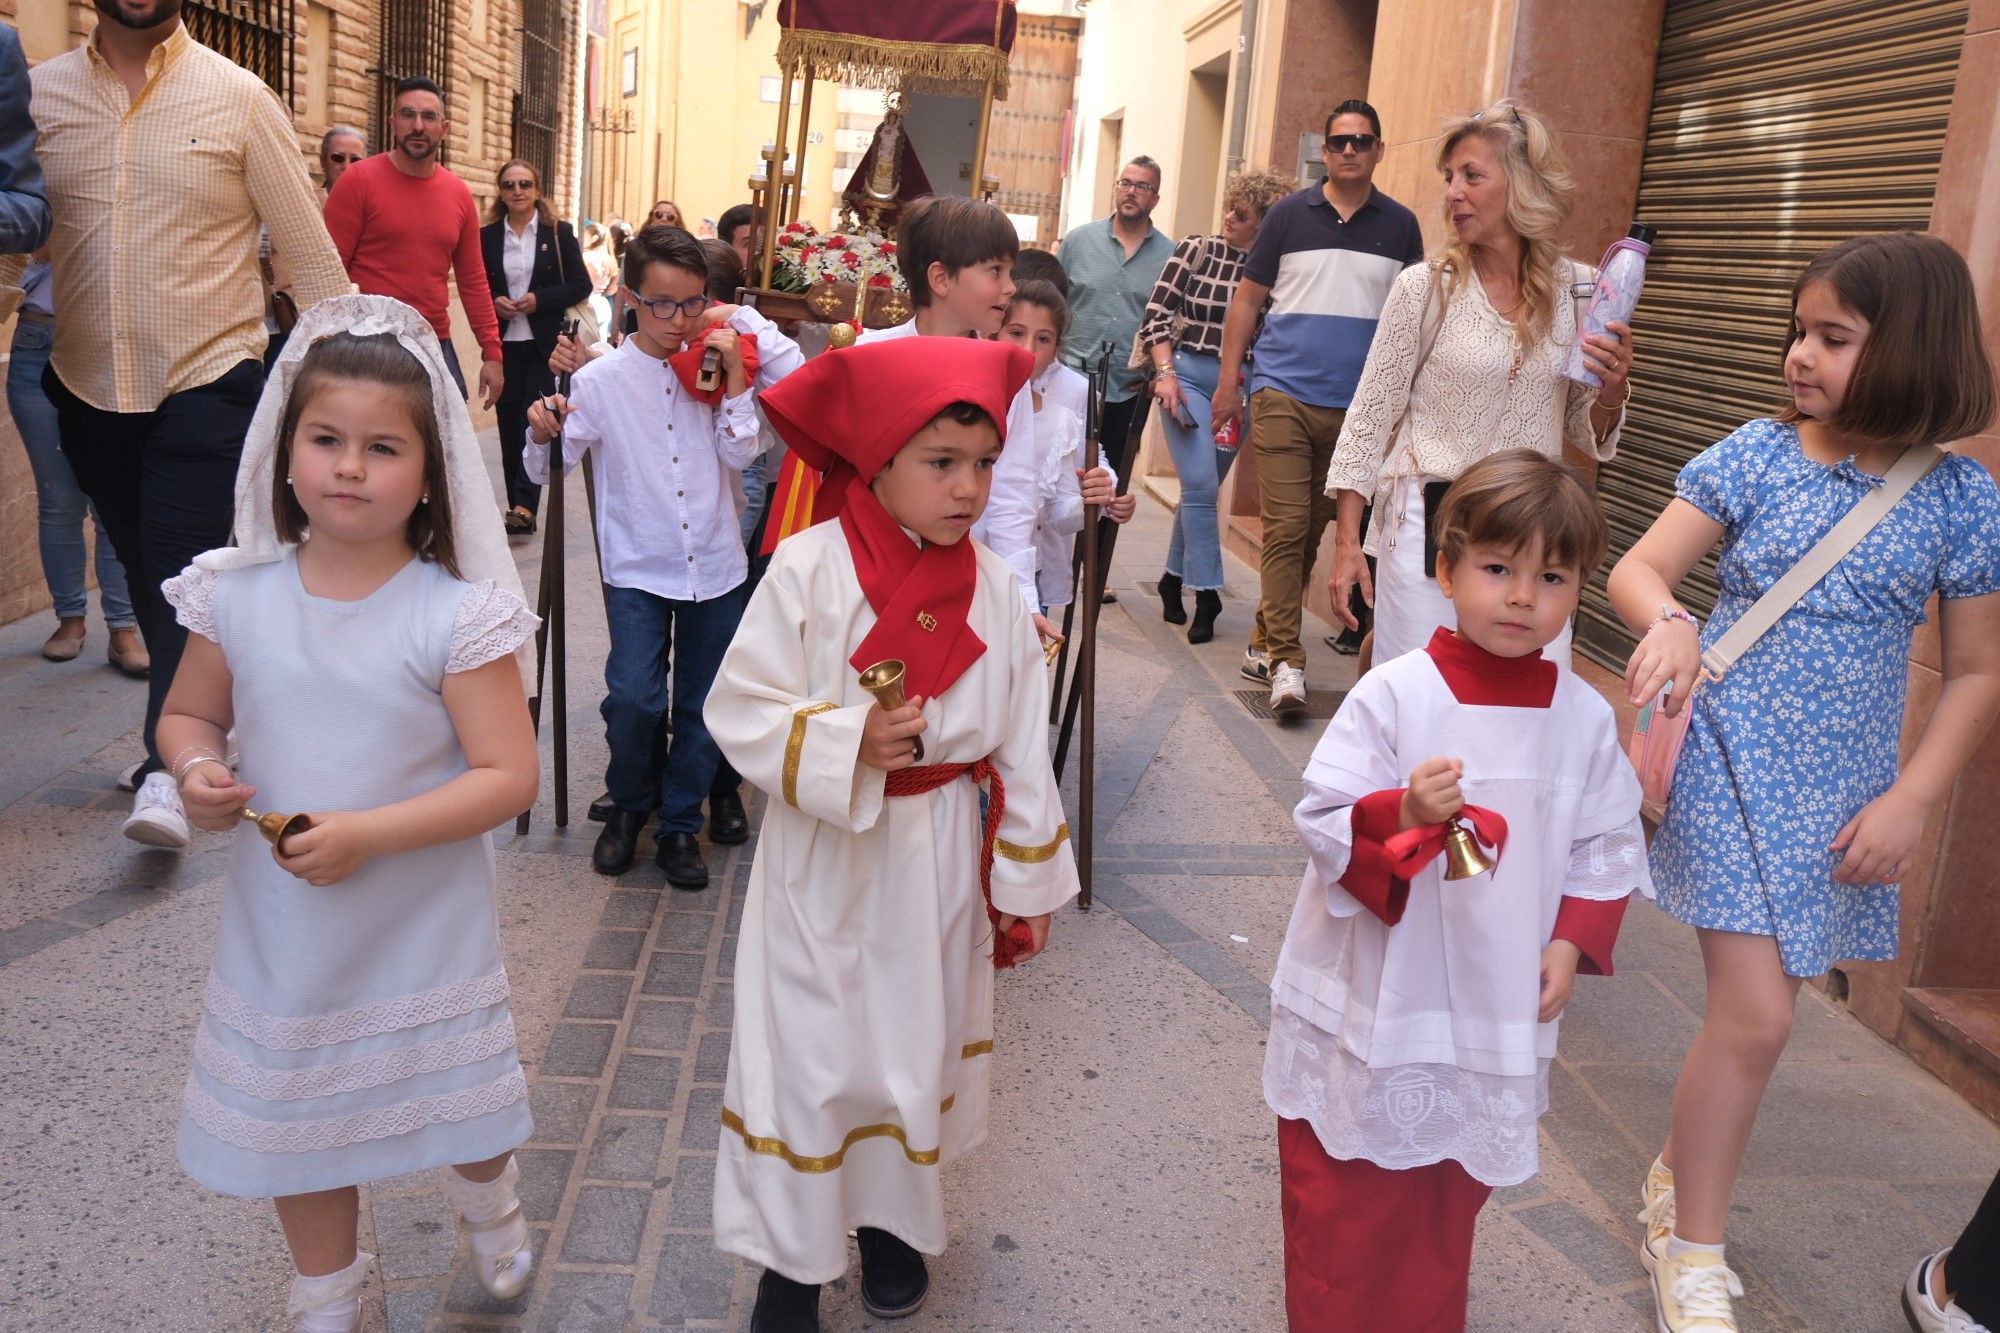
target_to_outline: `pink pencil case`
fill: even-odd
[[[1666,715],[1661,709],[1674,688],[1674,682],[1668,682],[1657,696],[1638,712],[1628,744],[1628,756],[1638,775],[1644,800],[1652,805],[1664,804],[1671,792],[1674,769],[1691,719],[1691,698],[1675,717]]]

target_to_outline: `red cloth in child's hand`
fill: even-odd
[[[704,391],[697,387],[702,358],[707,349],[705,338],[710,329],[705,328],[678,352],[669,357],[667,363],[679,379],[684,389],[697,400],[712,406],[720,405],[727,393],[727,371],[721,369],[716,389]],[[739,335],[738,347],[747,381],[754,379],[759,363],[756,338],[749,335]]]

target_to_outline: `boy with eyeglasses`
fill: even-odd
[[[798,348],[757,311],[738,306],[716,323],[706,292],[708,260],[700,242],[679,227],[648,226],[627,244],[622,269],[624,301],[637,310],[637,330],[615,349],[574,371],[568,396],[553,395],[530,406],[523,468],[537,485],[548,479],[550,442],[562,431],[565,474],[588,452],[596,452],[597,530],[610,640],[606,669],[607,787],[613,806],[592,855],[597,871],[616,876],[630,867],[655,791],[659,802],[657,862],[674,888],[698,892],[709,881],[697,834],[720,755],[701,717],[708,690],[742,614],[748,565],[738,527],[734,478],[762,449],[751,384],[767,385],[804,363]],[[701,389],[701,362],[712,350],[722,383]],[[671,705],[671,745],[660,745],[659,721]]]

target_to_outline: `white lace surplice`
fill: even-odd
[[[1264,1097],[1276,1115],[1309,1122],[1329,1155],[1402,1170],[1450,1159],[1489,1186],[1517,1185],[1537,1171],[1536,1121],[1547,1105],[1547,1062],[1554,1056],[1558,1023],[1538,1023],[1539,961],[1564,897],[1612,901],[1650,888],[1635,780],[1620,750],[1608,705],[1565,672],[1550,710],[1469,707],[1455,702],[1426,652],[1378,666],[1357,688],[1316,749],[1295,820],[1311,857],[1273,982],[1272,1020],[1264,1074]],[[1465,759],[1467,800],[1502,812],[1511,832],[1495,874],[1446,886],[1436,863],[1418,874],[1401,922],[1389,927],[1339,885],[1353,850],[1353,802],[1363,795],[1404,786],[1414,764],[1437,753]]]

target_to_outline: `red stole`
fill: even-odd
[[[986,645],[969,626],[968,616],[977,580],[977,559],[970,536],[950,545],[918,544],[887,512],[870,489],[850,476],[839,518],[863,592],[878,619],[849,660],[858,672],[886,659],[901,659],[906,666],[905,693],[930,700],[949,688],[985,651]]]

